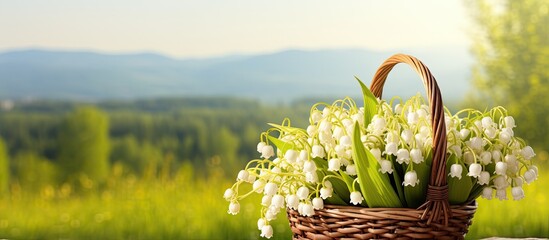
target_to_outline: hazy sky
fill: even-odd
[[[16,1],[0,0],[0,51],[32,47],[62,49],[97,50],[107,52],[129,52],[144,51],[157,52],[178,57],[202,57],[225,54],[270,52],[291,48],[318,49],[323,48],[357,48],[384,49],[425,46],[465,46],[470,43],[467,31],[469,19],[462,0],[435,1],[431,0],[407,1],[403,0],[371,1],[359,0],[345,1],[295,0],[208,0],[198,1],[176,0],[163,1],[113,0],[56,0],[44,1],[36,0]]]

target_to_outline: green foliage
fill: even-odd
[[[0,140],[0,193],[4,193],[7,192],[9,183],[10,175],[10,168],[6,146],[4,141],[1,137]]]
[[[74,195],[66,185],[41,191],[22,191],[14,192],[11,197],[0,198],[0,237],[12,239],[258,239],[260,232],[255,224],[259,207],[252,203],[259,201],[261,196],[255,196],[242,202],[243,210],[236,216],[227,214],[227,202],[220,197],[230,181],[216,174],[206,178],[192,177],[194,169],[186,162],[174,177],[166,181],[157,178],[147,180],[139,179],[129,176],[119,176],[117,172],[126,172],[120,165],[114,165],[108,179],[106,188],[95,188],[89,195]],[[288,239],[291,234],[286,216],[282,212],[272,224],[276,226],[274,239]]]
[[[388,174],[384,174],[379,171],[380,167],[378,162],[374,156],[365,148],[361,140],[361,134],[359,124],[355,122],[354,132],[352,140],[353,148],[353,157],[357,170],[357,174],[360,184],[361,191],[366,202],[369,207],[402,207],[402,204],[396,192],[391,186]]]
[[[57,175],[57,170],[55,165],[51,161],[31,152],[22,152],[14,157],[14,177],[20,187],[28,191],[34,191],[38,192],[47,187],[56,185]]]
[[[101,182],[106,179],[109,169],[109,155],[110,147],[108,131],[109,127],[108,117],[101,111],[93,107],[85,107],[77,109],[66,117],[59,134],[59,162],[64,174],[63,181],[73,181],[82,174],[95,181]]]
[[[549,2],[545,0],[511,1],[512,0],[494,2],[483,1],[469,1],[469,8],[478,27],[477,31],[474,35],[474,44],[473,49],[477,62],[473,72],[473,80],[475,87],[475,103],[467,103],[477,105],[488,104],[505,106],[509,110],[509,114],[515,116],[516,122],[524,124],[519,127],[519,135],[526,136],[533,146],[541,147],[549,145],[549,129],[541,126],[549,126],[549,112],[544,110],[549,108],[549,101],[545,100],[549,92],[549,30],[547,26],[549,22]]]

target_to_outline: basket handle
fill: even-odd
[[[403,54],[396,54],[387,59],[378,69],[373,78],[370,88],[371,91],[376,97],[381,98],[384,84],[389,73],[396,64],[401,63],[405,63],[409,65],[420,75],[427,92],[428,97],[431,110],[431,118],[433,137],[433,159],[426,200],[426,202],[417,209],[425,209],[421,218],[423,221],[428,215],[428,225],[433,221],[438,222],[443,219],[445,225],[448,225],[448,219],[451,214],[448,201],[448,187],[446,177],[446,153],[447,143],[444,110],[441,94],[435,78],[424,64],[415,57]]]

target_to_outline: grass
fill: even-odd
[[[210,178],[193,180],[188,173],[180,173],[176,178],[168,180],[141,180],[130,177],[110,177],[106,187],[98,188],[91,183],[83,184],[87,187],[77,195],[68,185],[57,188],[47,187],[37,192],[30,192],[13,187],[11,193],[0,200],[0,238],[15,239],[236,239],[259,239],[259,232],[256,227],[259,209],[257,196],[241,203],[241,211],[237,216],[227,215],[227,203],[222,198],[223,192],[232,182],[214,173]],[[549,190],[549,180],[543,173],[536,183],[525,187],[526,198],[520,201],[479,200],[479,208],[467,238],[472,239],[495,236],[506,237],[549,237],[549,207],[547,203]],[[274,239],[289,239],[291,233],[284,215],[280,214],[278,219],[273,225],[275,230]]]

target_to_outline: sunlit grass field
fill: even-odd
[[[85,179],[82,180],[83,189],[77,194],[68,186],[56,188],[48,187],[36,192],[28,192],[21,189],[13,188],[10,194],[0,199],[0,238],[17,239],[255,239],[260,238],[256,223],[259,212],[258,196],[241,203],[241,213],[235,216],[227,214],[227,203],[221,198],[225,188],[231,185],[231,181],[220,175],[211,174],[209,178],[191,178],[192,171],[181,171],[174,179],[139,180],[135,178],[113,175],[104,187],[98,187]],[[547,196],[549,196],[549,172],[545,171],[536,183],[525,187],[526,198],[520,201],[479,200],[479,208],[467,238],[472,239],[495,236],[508,237],[549,237],[549,209]],[[274,239],[290,239],[290,230],[285,216],[281,213],[277,222],[273,224],[275,230]]]

